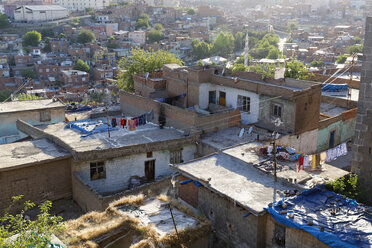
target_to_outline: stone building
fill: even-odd
[[[352,171],[359,176],[359,181],[366,191],[371,193],[372,187],[371,179],[372,175],[372,102],[372,80],[371,82],[372,69],[372,17],[368,17],[366,21],[366,26],[364,48],[363,54],[364,53],[361,76],[358,107],[353,150],[354,154],[353,153]],[[372,194],[367,194],[368,201],[372,204]]]

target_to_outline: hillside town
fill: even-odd
[[[372,247],[372,60],[372,0],[244,0],[0,0],[0,248],[61,248],[74,247],[95,248],[186,247],[190,248],[319,247]]]

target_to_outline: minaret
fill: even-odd
[[[248,31],[247,31],[245,43],[244,56],[244,66],[246,67],[248,66],[248,62],[249,48],[249,40]]]

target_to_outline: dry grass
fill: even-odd
[[[130,196],[123,198],[111,203],[107,209],[103,212],[91,212],[84,215],[77,219],[65,222],[65,227],[58,236],[65,242],[68,247],[79,248],[98,248],[100,241],[104,240],[112,233],[120,228],[135,231],[135,235],[141,238],[141,241],[131,246],[131,248],[169,247],[179,247],[179,243],[175,233],[173,233],[160,237],[153,225],[144,226],[139,219],[130,217],[122,213],[117,207],[121,205],[128,204],[139,206],[144,202],[145,198],[142,194],[135,196]],[[197,227],[179,232],[181,243],[187,243],[196,240],[201,237],[208,234],[210,225],[208,220],[204,217],[198,216],[185,206],[181,204],[176,200],[162,194],[156,198],[162,201],[169,202],[175,208],[199,220],[200,223]]]
[[[158,196],[157,199],[164,202],[169,202],[170,198],[166,195],[164,194],[162,194]]]

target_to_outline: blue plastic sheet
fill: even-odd
[[[322,91],[325,92],[339,92],[348,91],[348,84],[326,84],[322,87]]]
[[[355,201],[344,197],[333,192],[326,190],[324,186],[318,186],[312,189],[303,191],[301,195],[290,197],[274,203],[272,207],[268,207],[267,210],[276,221],[284,225],[297,229],[304,230],[329,246],[338,248],[345,247],[372,247],[372,216],[366,210],[366,206],[360,205]],[[293,213],[294,219],[288,216]],[[281,211],[286,209],[286,213]],[[310,221],[312,225],[307,224]]]

